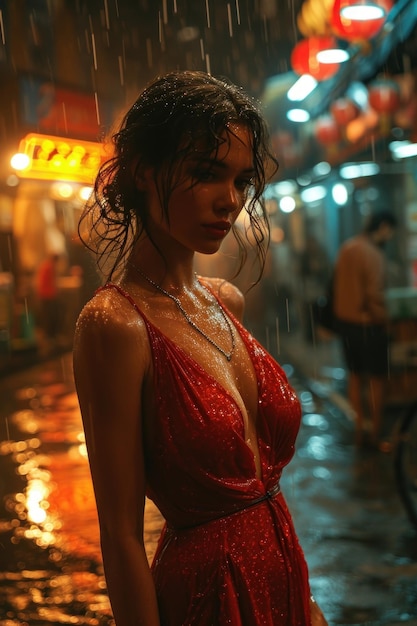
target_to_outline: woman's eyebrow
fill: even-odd
[[[196,159],[192,161],[196,164],[205,165],[211,167],[221,169],[226,169],[230,166],[223,160],[219,160],[207,157],[208,158]],[[251,167],[242,170],[242,173],[247,174],[254,175],[256,172],[255,168]]]

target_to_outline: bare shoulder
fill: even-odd
[[[148,344],[147,331],[143,319],[128,300],[115,289],[107,289],[97,292],[82,309],[77,321],[74,339],[74,354],[88,350],[92,350],[100,346],[106,345],[110,352],[117,353],[123,350],[131,350],[141,347],[140,353],[146,352]]]
[[[222,278],[204,277],[198,277],[203,284],[208,286],[219,298],[224,304],[226,308],[230,310],[236,318],[242,321],[245,307],[245,299],[243,294],[237,286],[230,282]]]

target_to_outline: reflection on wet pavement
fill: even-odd
[[[0,433],[0,458],[2,507],[0,513],[0,626],[11,624],[112,624],[100,554],[98,524],[82,426],[71,371],[71,360],[68,354],[61,361],[62,382],[56,382],[56,367],[37,369],[32,387],[24,386],[30,376],[20,375],[23,386],[5,390],[6,402],[2,403],[2,425]],[[153,556],[162,520],[151,503],[146,504],[146,536],[149,559]]]
[[[98,525],[82,427],[72,374],[70,354],[61,359],[47,363],[0,382],[0,626],[37,626],[56,624],[113,625],[100,555]],[[295,458],[284,474],[283,487],[309,566],[312,589],[331,624],[383,626],[417,625],[417,535],[408,522],[395,489],[390,455],[356,451],[352,444],[351,425],[340,419],[330,407],[318,408],[315,399],[293,375],[292,381],[302,402],[303,419]],[[162,522],[160,515],[151,502],[146,501],[145,540],[149,561],[153,557]]]

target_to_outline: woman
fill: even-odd
[[[93,199],[84,214],[89,240],[106,268],[106,283],[83,309],[78,322],[74,350],[74,368],[98,510],[102,550],[108,591],[117,626],[304,625],[326,623],[310,596],[306,564],[278,483],[283,467],[291,460],[300,420],[300,406],[280,367],[241,326],[244,304],[242,293],[228,281],[196,277],[193,267],[194,253],[214,254],[245,206],[250,222],[251,240],[256,242],[262,263],[266,228],[260,200],[267,174],[276,163],[268,148],[266,127],[256,107],[238,88],[203,73],[183,71],[169,74],[150,83],[132,107],[113,138],[114,156],[99,170]],[[143,538],[144,495],[155,501],[166,521],[151,570],[148,565]]]

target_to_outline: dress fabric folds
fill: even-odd
[[[257,434],[263,478],[257,479],[253,454],[245,440],[243,416],[237,404],[227,391],[191,357],[147,319],[128,294],[124,294],[142,317],[147,327],[153,358],[156,412],[146,446],[147,495],[158,507],[166,521],[152,566],[159,606],[161,626],[310,626],[308,570],[279,482],[283,469],[292,458],[301,418],[300,405],[281,367],[230,313],[226,311],[245,344],[256,374],[258,386]]]

